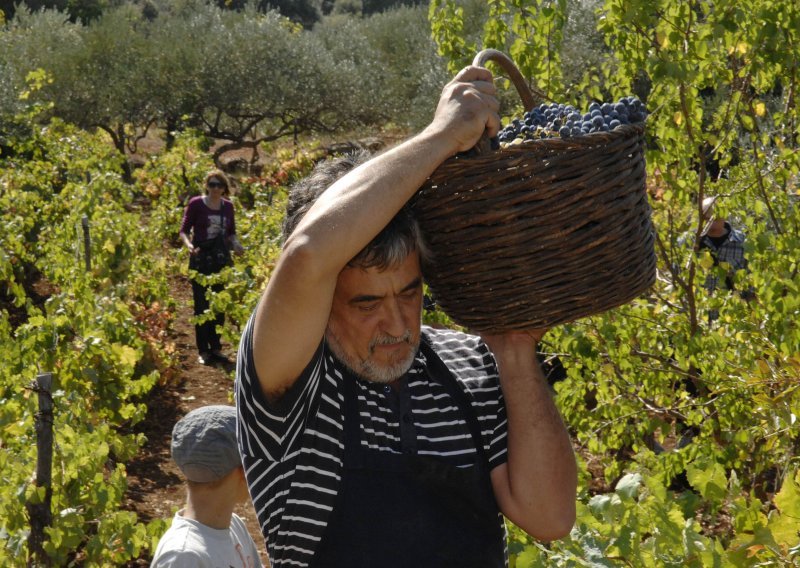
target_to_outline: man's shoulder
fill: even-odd
[[[457,330],[433,328],[423,325],[422,333],[434,351],[451,370],[466,369],[472,369],[494,364],[491,354],[488,348],[479,336]]]
[[[436,328],[424,325],[422,327],[422,334],[428,339],[432,346],[444,348],[456,348],[460,347],[471,348],[476,348],[483,343],[479,336],[453,329],[445,328]]]
[[[277,403],[268,401],[261,391],[260,382],[255,368],[253,338],[257,307],[251,314],[242,332],[239,343],[239,351],[235,373],[237,389],[242,389],[242,393],[255,400],[261,408],[271,410],[282,416],[293,408],[299,397],[308,395],[319,390],[307,388],[309,382],[328,375],[336,375],[335,367],[337,362],[329,353],[325,339],[321,339],[317,348],[296,380],[287,392],[283,393]],[[343,365],[338,362],[340,372]],[[319,381],[321,385],[326,381]]]
[[[744,232],[741,229],[731,228],[729,235],[729,241],[737,243],[743,243],[746,239]]]

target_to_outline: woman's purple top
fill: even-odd
[[[222,233],[228,241],[235,233],[234,211],[232,202],[226,199],[222,199],[220,210],[213,210],[206,205],[202,196],[194,196],[188,203],[185,209],[181,225],[180,231],[188,235],[191,234],[193,244],[212,239]]]

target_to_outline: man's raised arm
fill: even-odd
[[[482,335],[497,360],[508,423],[507,462],[493,469],[491,475],[493,488],[500,510],[518,526],[537,539],[548,541],[562,538],[570,532],[576,517],[577,466],[569,435],[551,396],[547,382],[536,357],[536,346],[544,330],[523,330],[494,335]]]
[[[422,132],[400,145],[368,161],[345,175],[323,193],[305,215],[288,238],[257,309],[253,335],[254,360],[260,383],[268,399],[278,399],[291,387],[310,360],[325,333],[339,273],[388,223],[441,163],[458,152],[469,150],[486,130],[491,137],[499,130],[498,106],[490,72],[483,68],[466,67],[443,89],[433,120]]]

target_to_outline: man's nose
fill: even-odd
[[[399,337],[403,335],[408,328],[403,312],[397,300],[390,299],[384,303],[384,309],[381,328],[383,332],[394,337]]]

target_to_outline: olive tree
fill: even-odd
[[[318,35],[301,28],[273,10],[264,14],[251,7],[241,11],[224,10],[201,0],[185,0],[149,19],[131,5],[107,10],[102,17],[85,26],[70,23],[62,12],[48,11],[20,16],[2,35],[2,41],[9,46],[9,55],[2,61],[9,66],[11,78],[2,84],[15,86],[16,94],[24,91],[26,74],[42,68],[50,80],[35,93],[38,100],[52,104],[52,114],[84,128],[104,130],[122,155],[137,152],[137,143],[156,125],[165,127],[168,139],[174,131],[188,126],[200,129],[208,138],[226,141],[215,151],[215,161],[229,149],[255,147],[263,142],[310,132],[333,132],[365,123],[366,117],[376,116],[370,109],[371,86],[360,84],[358,78],[365,70],[354,57],[340,57],[328,50]]]
[[[429,119],[442,86],[448,79],[445,60],[438,55],[431,37],[425,9],[420,7],[401,7],[361,18],[334,15],[325,18],[314,28],[314,32],[336,61],[350,66],[356,89],[352,94],[357,119],[364,124],[379,124],[388,122],[405,127],[417,128]]]
[[[191,57],[190,73],[183,71],[168,58],[160,63],[171,67],[183,88],[177,90],[169,75],[163,92],[174,94],[190,124],[200,128],[207,136],[229,142],[217,150],[216,157],[233,148],[254,147],[263,142],[307,132],[333,132],[350,121],[352,107],[349,103],[352,74],[346,63],[334,60],[313,35],[296,26],[275,12],[261,14],[254,11],[226,12],[208,9],[191,18],[168,24],[155,36],[164,47],[171,45],[174,35],[170,32],[181,25],[186,28],[179,37],[185,37],[193,48],[185,53]],[[182,54],[179,48],[172,55]]]
[[[32,96],[34,102],[49,103],[51,114],[86,129],[105,131],[120,154],[136,151],[138,142],[153,124],[157,115],[149,97],[150,72],[148,62],[151,51],[142,28],[146,23],[141,20],[138,10],[128,7],[107,11],[103,16],[86,26],[69,22],[63,12],[51,11],[19,13],[3,34],[3,41],[8,48],[7,59],[14,70],[14,81],[18,90],[25,89],[20,83],[31,73],[42,69],[48,78]]]
[[[153,73],[151,97],[168,131],[188,126],[197,128],[210,138],[226,141],[215,150],[215,161],[228,150],[257,147],[261,143],[311,132],[334,132],[364,123],[365,109],[371,108],[368,93],[362,92],[357,78],[365,73],[350,57],[341,57],[329,50],[318,34],[306,30],[274,11],[263,13],[250,6],[240,11],[222,10],[205,2],[189,0],[170,12],[161,11],[149,27],[148,42],[160,55],[152,61]]]
[[[0,94],[2,101],[0,111],[7,116],[12,115],[22,109],[32,95],[28,84],[34,72],[41,69],[47,76],[39,83],[43,84],[54,81],[50,59],[61,47],[80,41],[80,27],[69,22],[64,14],[56,11],[44,11],[35,14],[25,9],[20,9],[13,20],[7,22],[0,33]]]

